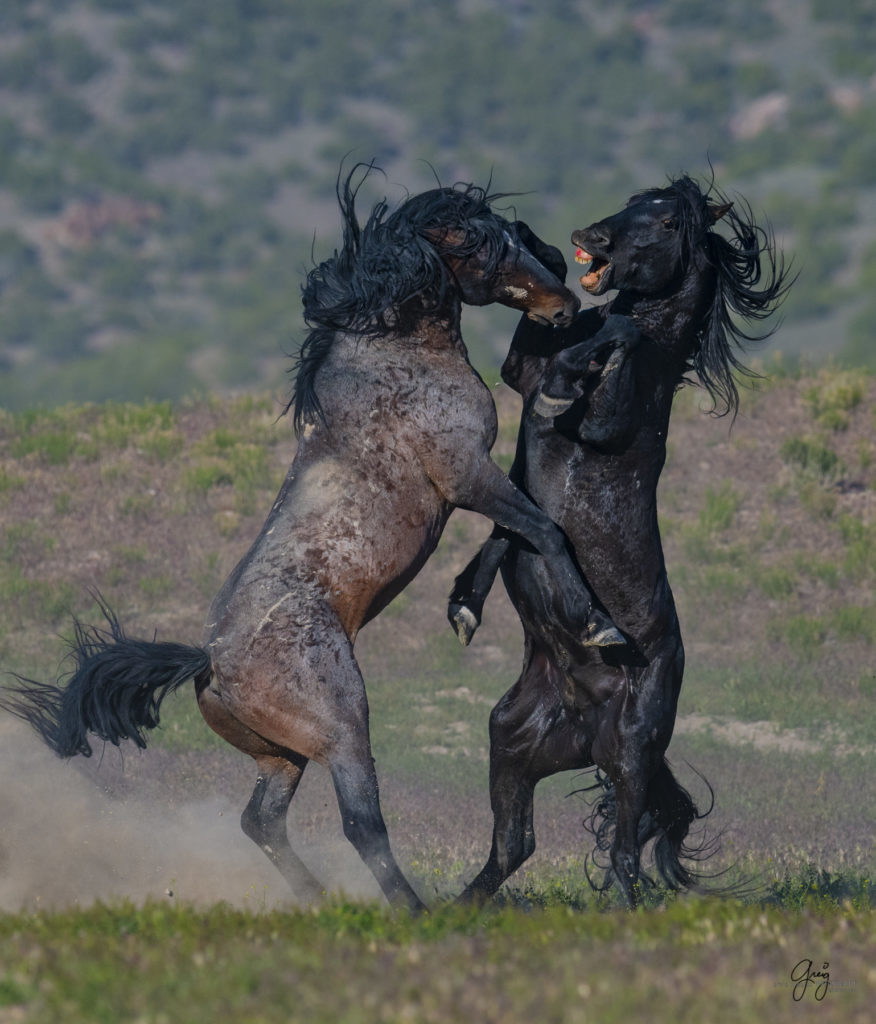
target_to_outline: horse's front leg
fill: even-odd
[[[618,368],[628,354],[638,346],[642,339],[642,335],[634,321],[628,317],[611,313],[606,319],[604,326],[592,337],[560,352],[552,359],[546,371],[544,380],[533,406],[534,414],[547,418],[555,418],[570,408],[583,393],[585,379],[592,374],[601,371],[617,375]],[[609,347],[615,349],[604,369],[593,361]]]
[[[584,646],[613,646],[625,644],[625,639],[607,614],[595,604],[595,599],[571,554],[567,540],[561,529],[539,508],[518,489],[492,460],[487,458],[471,466],[466,478],[449,492],[446,480],[442,487],[443,493],[457,506],[483,514],[498,525],[518,534],[543,556],[560,593],[565,619],[570,626],[579,624],[576,639]]]
[[[467,647],[481,623],[484,604],[493,585],[498,571],[511,543],[507,530],[497,526],[475,556],[456,578],[449,598],[448,609],[448,618],[462,644]]]
[[[461,573],[455,579],[448,606],[448,618],[462,644],[467,647],[481,623],[484,604],[511,543],[511,538],[507,530],[500,526],[495,526],[489,538]],[[522,486],[525,477],[526,465],[525,431],[521,428],[518,433],[515,455],[507,478],[517,487]]]

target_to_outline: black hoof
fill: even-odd
[[[586,635],[582,646],[589,647],[605,647],[626,645],[626,641],[623,635],[608,616],[599,610],[593,609],[591,614]]]
[[[464,605],[451,605],[449,611],[449,618],[459,640],[464,647],[469,645],[480,623],[474,612]]]
[[[593,633],[588,635],[582,643],[582,646],[589,647],[601,647],[622,646],[627,643],[622,633],[615,626],[610,626],[599,629]]]
[[[533,413],[537,416],[545,418],[554,418],[560,415],[569,409],[574,403],[576,397],[568,398],[559,398],[549,396],[541,392],[536,399],[533,406]]]

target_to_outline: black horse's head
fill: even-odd
[[[747,343],[766,339],[773,330],[758,334],[746,333],[742,325],[769,317],[781,302],[791,284],[781,253],[777,250],[771,230],[757,225],[747,202],[739,196],[732,202],[712,185],[704,191],[696,181],[685,175],[671,181],[667,187],[647,190],[634,195],[622,211],[571,234],[578,263],[590,264],[579,283],[594,296],[616,288],[630,299],[661,298],[677,307],[696,302],[698,307],[683,355],[723,414],[739,408],[735,374],[752,375],[735,354]],[[690,284],[692,275],[707,281],[710,291],[705,304],[694,298]],[[722,218],[730,230],[727,238],[712,229]],[[679,321],[694,309],[675,308]]]
[[[579,279],[583,288],[596,296],[613,289],[655,297],[680,282],[692,255],[705,250],[707,236],[714,223],[731,209],[732,203],[712,204],[693,180],[685,176],[673,182],[666,188],[647,190],[633,196],[623,210],[586,228],[573,232],[572,241],[577,247],[576,262],[590,264],[588,271]]]

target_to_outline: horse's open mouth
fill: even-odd
[[[579,247],[575,254],[575,262],[582,264],[590,264],[589,271],[579,278],[582,287],[587,291],[593,293],[598,293],[603,277],[611,264],[610,260],[594,255]]]

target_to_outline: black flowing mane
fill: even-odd
[[[508,248],[508,222],[493,212],[490,204],[508,193],[493,193],[472,184],[458,183],[451,187],[439,187],[407,199],[396,211],[390,213],[386,198],[375,205],[364,225],[360,225],[355,210],[356,195],[374,166],[359,164],[336,186],[343,227],[343,247],[309,272],[302,290],[305,320],[310,330],[292,370],[296,378],[288,408],[294,408],[293,425],[298,432],[304,423],[323,416],[314,385],[316,373],[330,351],[336,332],[354,333],[364,338],[378,337],[404,326],[405,316],[413,315],[409,305],[416,297],[416,318],[442,307],[454,277],[444,261],[447,257],[468,258],[481,251],[486,276],[493,274]]]
[[[704,192],[694,179],[682,174],[663,188],[646,190],[633,196],[627,205],[655,199],[674,200],[677,204],[684,265],[698,252],[702,252],[716,273],[716,286],[713,301],[698,328],[695,345],[687,369],[695,371],[714,404],[714,412],[719,415],[737,414],[739,399],[735,376],[757,377],[756,373],[742,363],[735,352],[770,338],[780,324],[760,333],[748,333],[742,325],[768,318],[782,302],[793,281],[769,224],[761,226],[756,223],[750,205],[739,196],[731,200],[711,183]],[[727,238],[712,230],[718,216],[730,227],[731,235]]]

